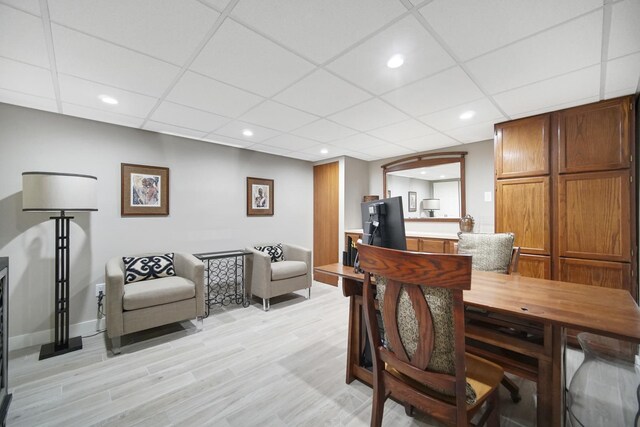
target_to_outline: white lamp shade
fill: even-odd
[[[440,208],[440,199],[423,199],[422,202],[422,206],[423,210],[439,210]]]
[[[48,172],[23,172],[22,177],[23,201],[23,211],[97,211],[97,180],[96,176]]]

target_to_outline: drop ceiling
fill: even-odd
[[[311,161],[345,155],[365,160],[373,160],[491,139],[494,123],[552,110],[640,92],[640,0],[486,0],[482,1],[456,0],[89,0],[0,0],[0,102],[228,145]],[[387,67],[388,58],[400,53],[405,63],[395,70]],[[101,94],[116,98],[117,106],[101,102]],[[460,114],[473,110],[474,116],[462,121]]]

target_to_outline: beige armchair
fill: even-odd
[[[191,254],[175,252],[174,257],[175,276],[166,277],[125,284],[125,270],[122,257],[116,257],[109,260],[105,267],[106,293],[106,320],[108,337],[112,340],[112,350],[115,355],[120,353],[121,336],[138,331],[171,323],[197,318],[197,330],[202,330],[202,321],[205,311],[204,280],[204,264]]]
[[[262,298],[264,311],[268,311],[270,307],[270,298],[308,288],[308,299],[311,295],[312,275],[311,266],[312,268],[311,251],[302,247],[283,243],[282,246],[285,260],[272,263],[269,255],[250,247],[246,249],[254,254],[247,258],[247,275],[248,293]]]

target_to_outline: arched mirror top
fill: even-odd
[[[402,196],[405,221],[445,222],[452,221],[457,221],[466,214],[465,207],[465,156],[467,152],[454,152],[422,153],[401,159],[382,165],[384,197]]]

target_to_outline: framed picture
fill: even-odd
[[[411,212],[416,212],[417,208],[417,193],[409,190],[408,195],[408,201],[409,199],[408,206],[408,211]]]
[[[247,216],[270,216],[274,215],[274,181],[270,179],[247,177]]]
[[[164,167],[158,167],[152,166],[121,163],[121,216],[169,216],[169,169]]]

